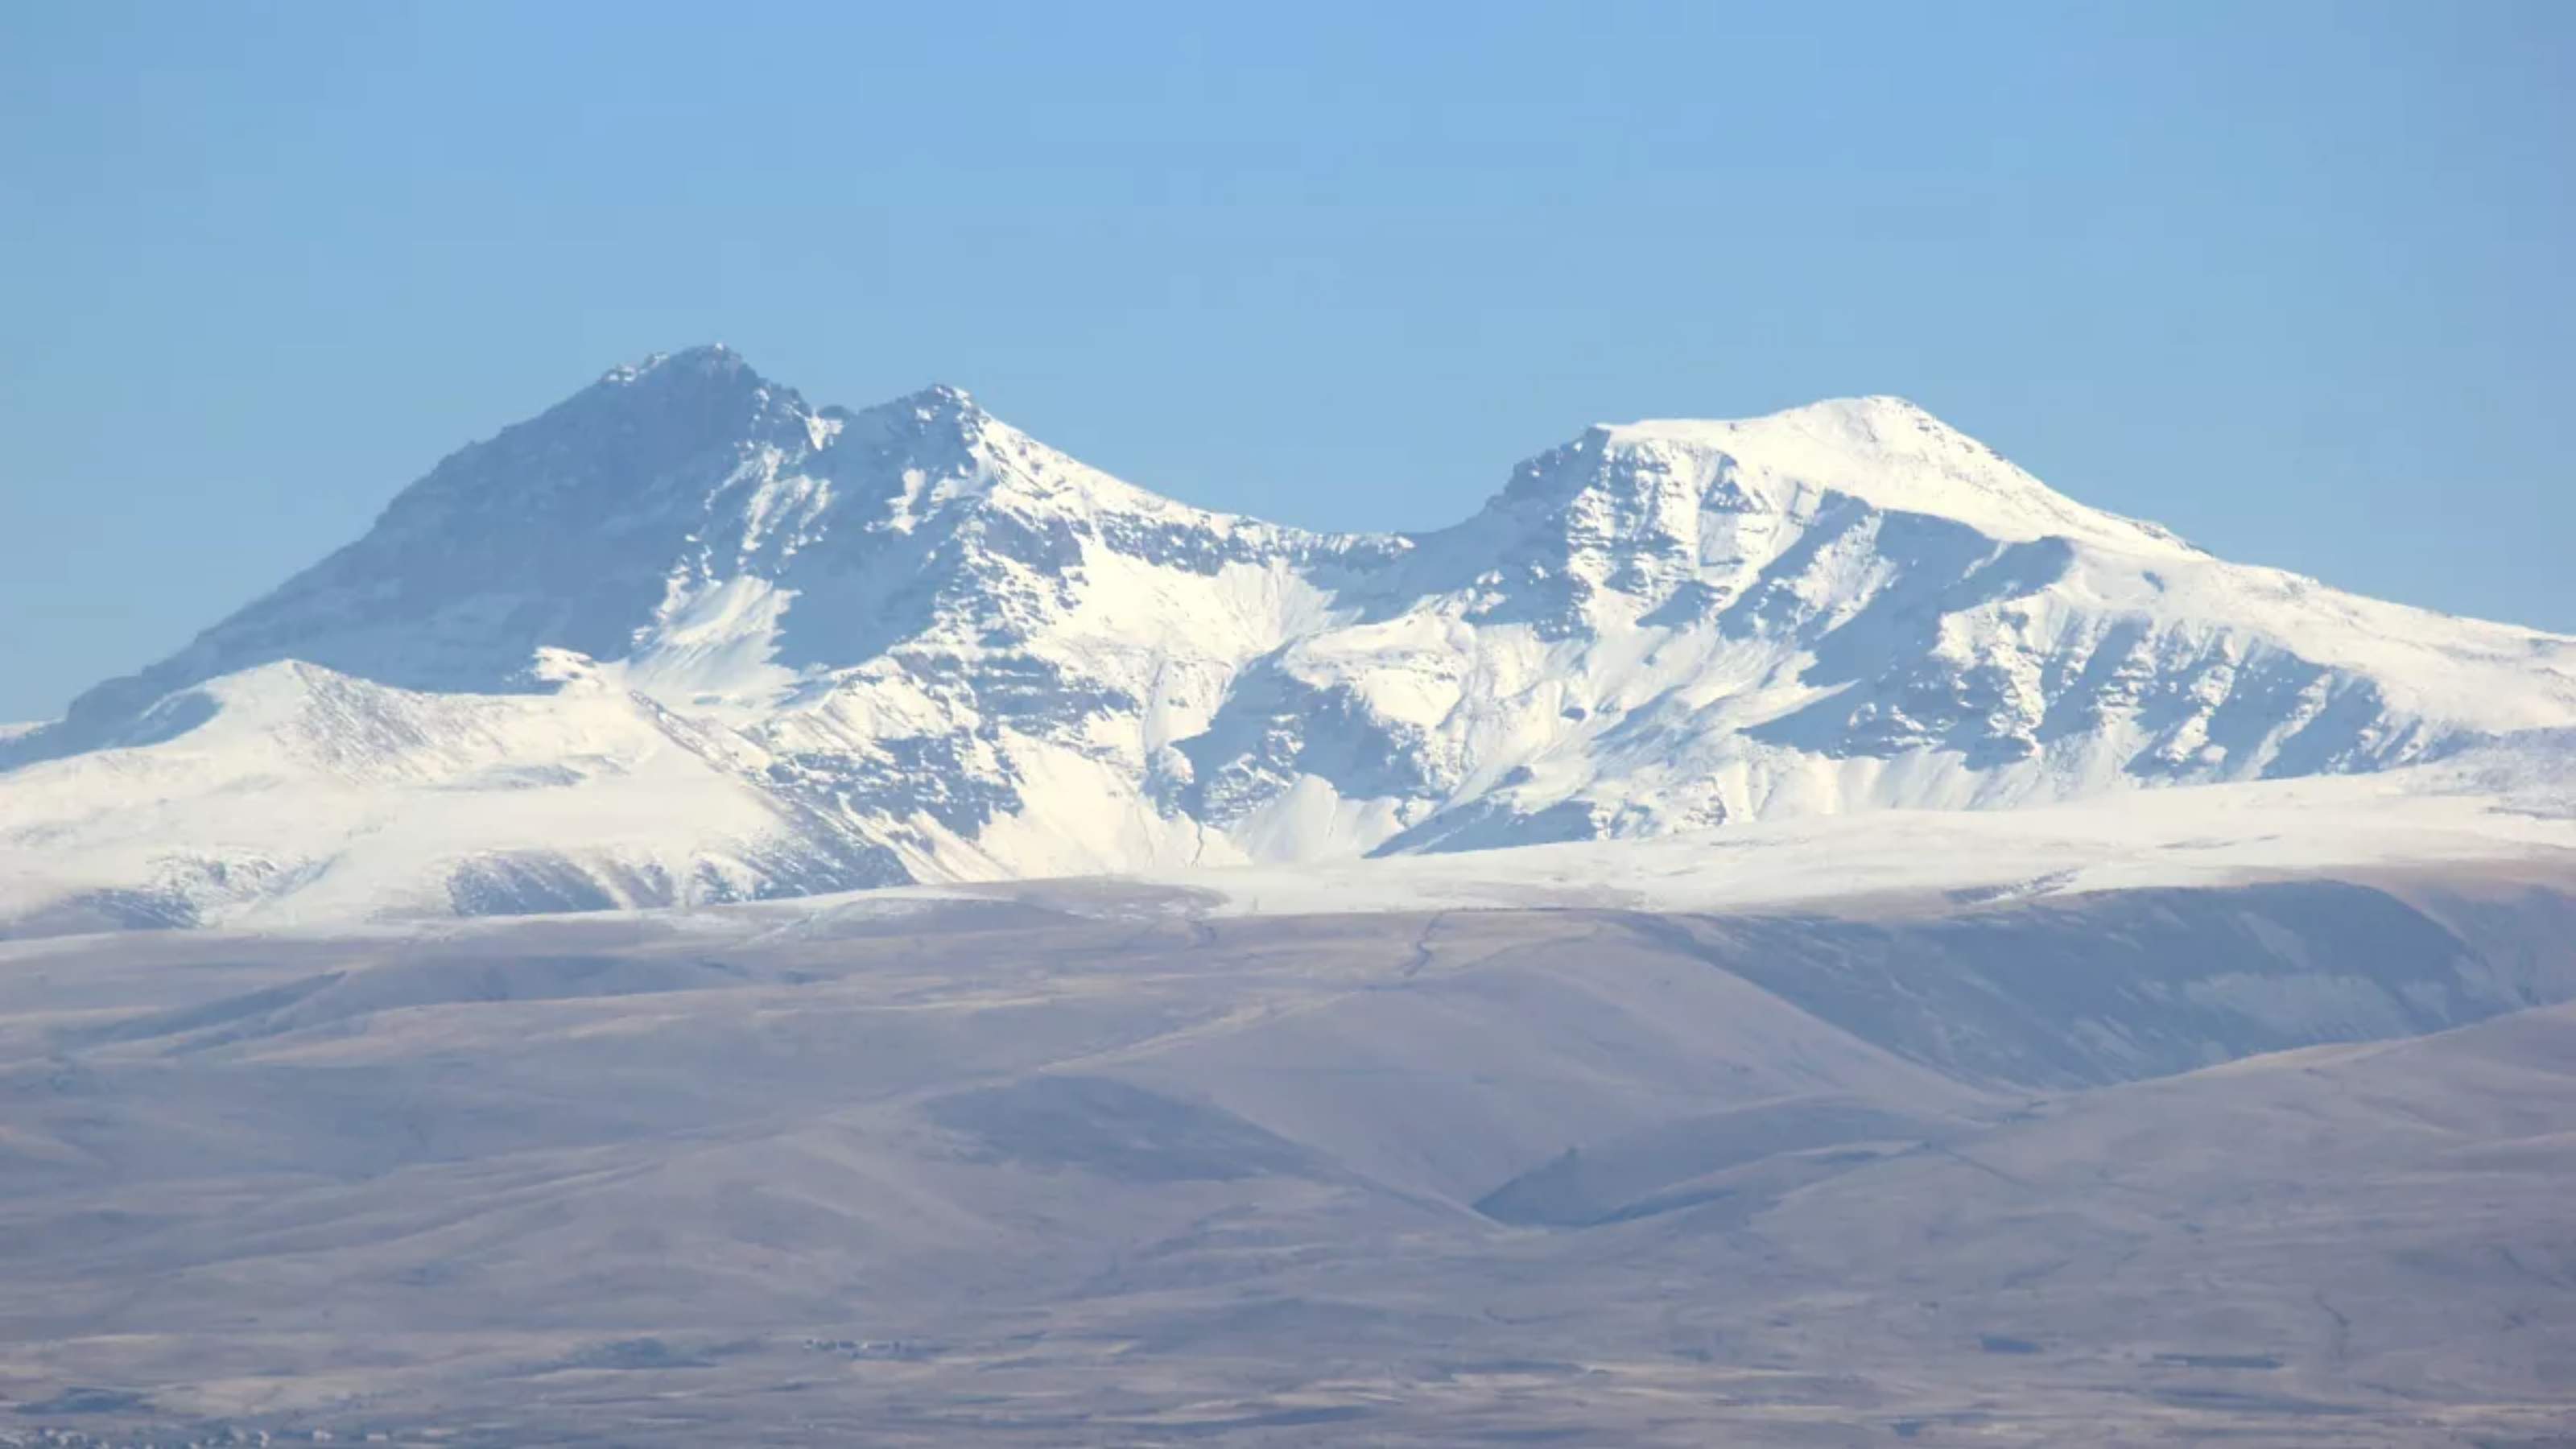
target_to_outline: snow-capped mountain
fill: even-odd
[[[1173,503],[1056,453],[943,387],[861,411],[812,406],[718,347],[623,366],[551,411],[453,455],[395,499],[371,531],[155,666],[91,690],[57,723],[0,736],[0,918],[26,929],[275,916],[445,913],[728,899],[897,882],[1273,862],[1669,833],[1737,821],[1889,808],[1999,808],[2176,784],[2383,770],[2576,720],[2576,640],[2359,599],[2283,572],[2225,564],[2155,526],[2084,508],[1904,401],[1831,401],[1749,421],[1605,425],[1527,463],[1474,518],[1423,537],[1315,534]]]

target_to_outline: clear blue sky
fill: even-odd
[[[1511,462],[1603,418],[1742,415],[1831,394],[1907,394],[2086,501],[2167,522],[2221,552],[2413,603],[2576,630],[2576,512],[2567,439],[2576,408],[2576,4],[2556,4],[1266,6],[127,5],[28,0],[0,12],[0,717],[44,718],[94,679],[141,664],[362,529],[391,493],[442,456],[645,352],[721,339],[816,400],[861,404],[944,379],[1059,447],[1172,496],[1316,526],[1423,527],[1456,519],[1501,483]]]

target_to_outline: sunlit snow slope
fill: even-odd
[[[2562,759],[2546,729],[2576,724],[2576,640],[2359,599],[2289,574],[2222,563],[2157,527],[2084,508],[1904,401],[1833,400],[1755,420],[1601,426],[1530,462],[1471,520],[1423,537],[1319,535],[1183,506],[1098,473],[938,387],[864,411],[813,407],[717,347],[625,366],[541,416],[456,453],[398,496],[370,532],[142,673],[99,685],[53,725],[0,734],[0,929],[493,912],[737,899],[890,883],[1285,862],[1675,833],[1737,822],[1890,809],[1994,808],[2097,798],[2144,786],[2375,772],[2497,746]]]

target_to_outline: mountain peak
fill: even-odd
[[[973,432],[994,421],[965,390],[946,383],[934,383],[923,388],[868,409],[870,413],[901,419],[924,428],[953,427],[965,432]]]
[[[756,372],[738,352],[718,342],[657,354],[609,369],[597,381],[531,419],[503,430],[498,438],[466,450],[459,458],[496,446],[506,453],[515,437],[524,446],[592,453],[604,446],[616,459],[612,470],[642,476],[683,457],[741,442],[766,442],[805,431],[810,412],[796,390],[776,384]]]
[[[739,352],[720,342],[687,347],[677,351],[651,353],[638,361],[610,368],[600,379],[602,384],[623,386],[657,378],[665,381],[683,378],[734,377],[750,372],[748,365]]]
[[[936,382],[894,401],[896,405],[943,411],[977,411],[981,410],[966,390],[944,382]]]
[[[1741,505],[1764,511],[1796,507],[1803,496],[1826,493],[1848,496],[1881,510],[1945,517],[2007,542],[2058,536],[2132,553],[2197,553],[2192,546],[2163,527],[2085,506],[2051,488],[1985,444],[1900,396],[1870,395],[1823,400],[1755,417],[1729,420],[1657,419],[1595,426],[1581,443],[1548,457],[1588,455],[1607,478],[1636,472],[1639,459],[1652,464],[1642,472],[1669,482],[1677,476],[1699,490],[1727,488]]]
[[[1891,395],[1868,395],[1822,399],[1761,415],[1728,419],[1654,418],[1596,425],[1594,430],[1614,445],[1669,441],[1708,445],[1721,437],[1740,445],[1777,445],[1785,439],[1799,439],[1852,456],[1929,456],[1935,454],[1966,454],[2002,463],[2001,454],[1908,399]]]
[[[2471,740],[2576,720],[2576,642],[2424,615],[2198,556],[2163,531],[2078,505],[1903,398],[1842,397],[1741,421],[1658,420],[1597,427],[1527,464],[1476,517],[1422,538],[1318,536],[1165,500],[1045,446],[941,383],[862,409],[814,408],[719,345],[647,357],[438,464],[360,538],[145,671],[93,689],[58,727],[0,735],[0,877],[76,846],[117,900],[145,887],[248,908],[381,850],[384,870],[470,910],[566,898],[492,891],[492,861],[607,898],[715,899],[858,883],[1416,851],[1695,829],[1724,822],[1863,809],[2019,805],[2160,784],[2395,768]],[[276,833],[245,849],[237,780],[303,780]],[[449,831],[458,790],[494,796],[470,833]],[[412,809],[436,827],[384,846],[377,822]],[[299,824],[307,806],[351,812],[316,834]],[[37,764],[106,747],[123,753],[96,766]]]

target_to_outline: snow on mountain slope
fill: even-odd
[[[1746,424],[1652,424],[1603,429],[1523,466],[1506,493],[1468,524],[1425,540],[1409,568],[1423,587],[1383,637],[1437,638],[1436,624],[1474,625],[1475,646],[1433,645],[1488,676],[1436,725],[1418,731],[1403,714],[1422,668],[1355,670],[1339,662],[1353,636],[1299,642],[1287,659],[1314,695],[1358,694],[1398,757],[1415,761],[1424,816],[1390,845],[1398,849],[1653,833],[1737,819],[1886,807],[1993,807],[2162,783],[2383,769],[2486,735],[2565,722],[2576,707],[2576,641],[2361,600],[2281,572],[2222,564],[2155,528],[2083,509],[1903,402],[1866,399],[1823,404]],[[1361,650],[1371,666],[1395,651]]]
[[[862,411],[812,406],[717,347],[619,368],[560,406],[443,460],[358,540],[140,674],[99,685],[54,725],[0,738],[1,919],[211,919],[297,900],[345,914],[727,899],[870,883],[1153,870],[1668,834],[1736,822],[1875,810],[2019,807],[2165,785],[2380,771],[2576,720],[2576,640],[2357,599],[2288,574],[2221,563],[2156,527],[2085,508],[1900,400],[1833,401],[1749,421],[1602,426],[1526,464],[1476,517],[1420,538],[1312,534],[1163,500],[1044,447],[943,386]],[[251,831],[241,802],[281,819]]]
[[[1203,915],[1294,915],[1458,909],[1609,908],[1677,912],[1767,911],[1897,913],[1971,903],[2319,878],[2374,879],[2469,871],[2494,880],[2576,881],[2576,769],[2562,740],[2556,754],[2510,749],[2472,752],[2447,762],[2372,774],[2192,786],[1999,811],[1900,810],[1737,823],[1721,830],[1458,853],[1140,874],[1131,888],[1184,891],[1190,911]],[[818,913],[880,901],[875,892],[853,900],[810,903]],[[990,897],[997,887],[941,888]]]
[[[741,745],[595,680],[573,679],[554,695],[438,695],[396,690],[298,662],[258,666],[170,696],[142,720],[137,742],[28,766],[9,776],[0,845],[10,864],[0,906],[24,932],[196,924],[254,912],[264,922],[577,909],[743,898],[767,889],[849,889],[906,878],[882,847],[817,828],[759,788]]]

